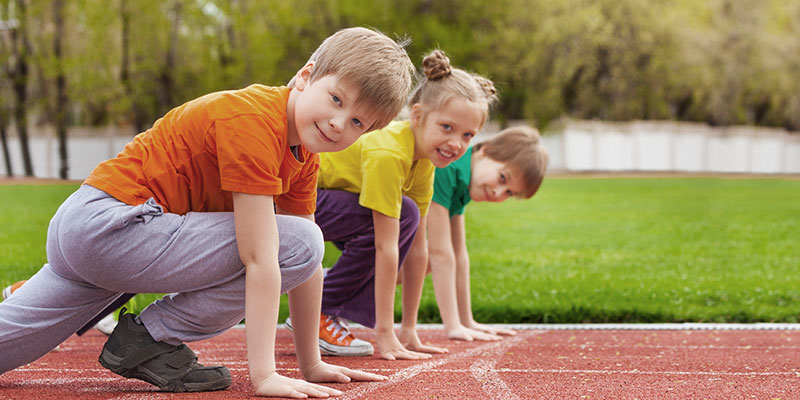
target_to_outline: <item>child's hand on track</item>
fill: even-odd
[[[330,364],[321,361],[311,367],[306,371],[302,371],[304,377],[310,382],[333,382],[346,383],[351,381],[384,381],[389,379],[385,376],[371,373]]]
[[[473,340],[488,341],[494,341],[503,340],[500,336],[490,333],[484,332],[479,330],[471,329],[462,325],[458,325],[460,326],[456,328],[447,332],[448,339],[471,341]]]
[[[307,382],[303,380],[285,377],[274,372],[258,383],[253,383],[256,395],[274,397],[305,398],[311,397],[326,398],[332,396],[340,396],[342,392],[332,388]]]
[[[440,354],[449,352],[447,348],[445,348],[423,344],[419,338],[416,330],[407,330],[401,329],[399,337],[401,344],[410,350],[419,352]]]
[[[379,335],[376,340],[379,354],[381,358],[389,360],[406,359],[412,360],[427,359],[432,357],[430,354],[422,353],[406,349],[400,342],[393,332],[389,334]]]
[[[473,321],[466,327],[476,330],[495,335],[503,335],[512,336],[517,334],[517,332],[513,330],[497,327],[481,324]]]

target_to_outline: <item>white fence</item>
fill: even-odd
[[[670,122],[641,121],[618,123],[587,121],[566,121],[544,134],[543,141],[550,154],[549,172],[567,171],[584,172],[596,171],[627,172],[631,171],[783,174],[800,174],[800,133],[792,133],[779,129],[748,127],[712,127],[701,124]],[[130,127],[103,127],[99,128],[73,128],[68,132],[69,179],[84,179],[98,163],[117,154],[136,132]],[[31,129],[30,145],[35,177],[58,177],[58,145],[53,129]],[[15,175],[22,175],[23,171],[18,139],[12,126],[9,140],[10,156]],[[492,132],[497,129],[489,126],[485,131]],[[485,138],[492,135],[484,133],[477,138]]]
[[[773,174],[800,174],[800,133],[792,133],[779,129],[748,127],[711,127],[703,124],[644,121],[617,123],[582,121],[567,121],[557,130],[544,136],[544,143],[551,155],[550,169],[555,171],[623,171],[677,172],[744,173]]]

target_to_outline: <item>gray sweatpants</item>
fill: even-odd
[[[65,340],[125,292],[134,293],[171,293],[142,310],[140,318],[154,339],[172,344],[211,338],[243,320],[245,307],[245,270],[238,253],[235,237],[233,212],[195,212],[182,215],[166,213],[152,200],[137,206],[130,206],[91,186],[83,185],[63,203],[50,222],[47,243],[48,263],[24,285],[0,305],[0,374],[36,360]],[[324,249],[321,231],[316,224],[303,218],[278,215],[277,222],[280,240],[279,255],[282,294],[306,281],[319,267]]]

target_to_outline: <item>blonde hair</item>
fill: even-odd
[[[481,128],[488,118],[490,106],[497,100],[496,89],[491,81],[479,75],[467,72],[460,69],[451,67],[449,59],[441,49],[433,51],[423,59],[423,72],[424,76],[412,93],[408,104],[409,108],[418,103],[424,106],[425,110],[437,110],[444,106],[448,101],[454,98],[462,98],[481,105],[484,112]]]
[[[315,62],[309,78],[311,82],[323,77],[334,74],[341,80],[356,86],[359,90],[358,100],[370,104],[374,109],[376,121],[368,130],[380,129],[386,126],[401,110],[410,90],[415,69],[404,48],[410,42],[404,39],[398,43],[378,31],[361,27],[354,27],[340,30],[325,39],[310,57],[308,62]],[[288,87],[294,87],[294,78],[288,83]]]
[[[533,196],[541,186],[549,159],[548,151],[543,147],[539,133],[536,129],[526,126],[515,126],[503,130],[489,139],[474,145],[474,151],[482,150],[484,155],[489,157],[493,160],[504,164],[523,180],[525,190],[518,197],[529,198]]]

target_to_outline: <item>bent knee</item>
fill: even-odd
[[[324,255],[324,243],[323,234],[319,226],[312,221],[302,218],[298,222],[298,231],[297,235],[302,238],[301,245],[305,249],[301,253],[305,254],[309,263],[315,266],[321,262]]]
[[[293,217],[279,219],[279,225],[281,245],[280,263],[282,278],[281,292],[284,293],[303,283],[311,277],[320,266],[324,253],[324,242],[322,232],[317,224],[304,218]]]
[[[402,198],[401,217],[400,215],[401,224],[406,224],[417,227],[420,219],[420,213],[419,208],[415,202],[410,198],[404,195]]]

